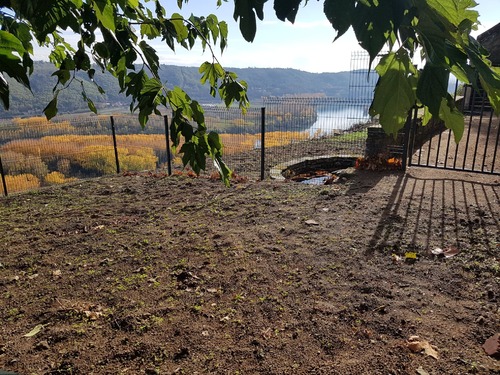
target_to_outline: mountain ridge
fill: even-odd
[[[248,83],[248,94],[250,101],[254,104],[259,103],[262,97],[269,96],[313,95],[318,96],[345,97],[349,96],[349,89],[351,72],[323,73],[315,73],[289,68],[248,68],[226,68],[236,73],[240,79]],[[11,107],[9,111],[0,108],[0,118],[43,116],[43,110],[52,98],[52,89],[58,80],[51,75],[56,69],[50,62],[36,61],[34,71],[31,77],[32,93],[17,82],[7,77],[11,92]],[[159,73],[162,80],[168,87],[179,86],[183,88],[191,98],[197,100],[201,103],[221,103],[220,99],[210,96],[209,87],[200,83],[200,74],[197,67],[191,67],[162,64]],[[84,74],[78,73],[77,78],[83,80],[86,93],[94,102],[99,111],[123,110],[131,103],[119,90],[116,80],[108,73],[102,73],[96,69],[95,80],[105,91],[104,95],[99,94],[97,88]],[[81,112],[88,112],[88,107],[82,97],[80,84],[75,83],[60,92],[58,98],[59,114]]]

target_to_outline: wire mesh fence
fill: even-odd
[[[379,77],[375,71],[370,71],[370,59],[365,51],[353,51],[351,54],[350,70],[349,85],[349,93],[348,98],[353,99],[358,99],[371,100],[373,96],[373,91]],[[377,65],[383,55],[380,55],[375,57],[371,64],[372,68]]]
[[[368,114],[370,99],[344,99],[324,97],[310,98],[284,98],[264,98],[264,103],[266,110],[265,154],[267,167],[303,157],[330,156],[348,156],[359,157],[364,155],[367,133],[367,128],[376,122]]]
[[[0,154],[3,172],[3,193],[19,191],[68,182],[81,178],[102,175],[97,167],[102,167],[104,173],[112,173],[111,169],[106,169],[104,148],[113,141],[110,132],[105,132],[101,117],[82,117],[75,121],[70,121],[66,119],[59,119],[50,122],[43,118],[15,119],[9,123],[0,125]]]
[[[0,125],[0,168],[3,194],[69,182],[79,179],[130,171],[183,169],[181,155],[170,152],[168,134],[168,117],[152,116],[146,127],[142,129],[135,115],[95,116],[75,116],[59,117],[52,121],[41,118],[15,119]],[[224,145],[224,159],[236,174],[251,179],[266,178],[274,165],[303,156],[328,155],[344,155],[363,156],[366,137],[366,127],[372,123],[368,115],[369,100],[318,98],[265,98],[263,108],[250,108],[245,114],[235,107],[229,109],[218,106],[208,106],[204,107],[207,129],[218,132]],[[214,173],[215,169],[208,160],[206,174]]]
[[[236,174],[244,176],[251,179],[258,179],[261,175],[260,171],[262,158],[260,145],[262,138],[262,125],[265,120],[262,108],[251,107],[243,114],[241,110],[234,108],[226,108],[218,106],[209,106],[204,108],[205,114],[205,120],[209,131],[214,131],[218,133],[224,146],[223,157],[225,161]],[[216,170],[209,161],[206,173],[212,173]]]

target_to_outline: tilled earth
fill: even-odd
[[[411,170],[407,174],[357,171],[326,187],[280,182],[236,182],[230,189],[210,179],[147,173],[94,179],[0,199],[0,369],[21,374],[455,374],[500,374],[500,361],[483,350],[484,341],[500,331],[500,177]],[[441,248],[449,257],[436,254]]]

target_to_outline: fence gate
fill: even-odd
[[[454,139],[453,133],[441,124],[430,124],[424,127],[418,125],[416,110],[412,116],[408,139],[408,166],[416,166],[492,174],[500,174],[500,162],[498,158],[500,151],[500,118],[495,116],[484,92],[478,92],[470,86],[465,86],[463,96],[460,102],[465,118],[465,127],[461,141],[457,144]]]

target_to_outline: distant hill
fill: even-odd
[[[249,100],[257,105],[263,96],[308,95],[316,95],[338,97],[348,97],[350,72],[328,73],[313,73],[292,69],[268,68],[254,68],[238,69],[227,68],[238,74],[239,78],[246,81],[249,85]],[[52,89],[56,83],[56,78],[51,76],[55,69],[51,63],[39,61],[35,63],[35,68],[31,79],[33,94],[13,80],[9,80],[11,88],[11,108],[8,112],[0,108],[0,118],[4,118],[38,116],[43,114],[43,110],[52,97]],[[192,98],[204,103],[220,102],[209,95],[209,88],[200,84],[200,75],[197,67],[185,67],[169,65],[162,65],[160,72],[161,79],[169,86],[181,86]],[[93,84],[87,79],[84,86],[88,95],[93,100],[100,111],[124,110],[130,102],[124,95],[119,93],[118,85],[111,75],[97,72],[94,80],[107,91],[105,95],[100,95]],[[87,104],[82,100],[80,84],[74,83],[60,93],[58,98],[60,114],[67,113],[88,112]],[[82,79],[86,79],[85,75],[78,75]]]

